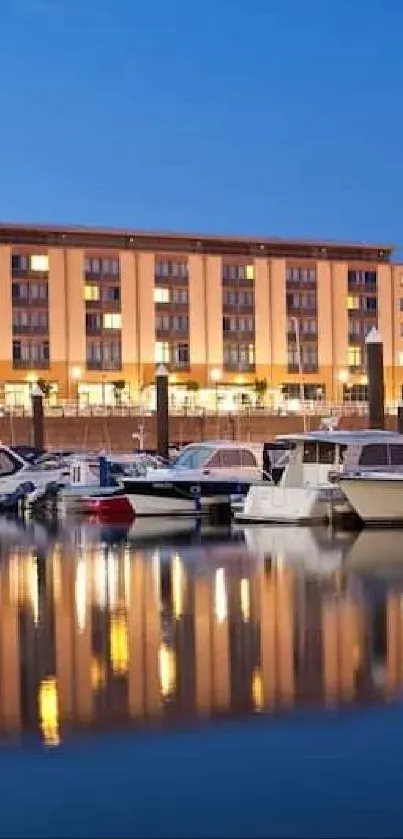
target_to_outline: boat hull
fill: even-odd
[[[158,481],[134,479],[123,480],[124,490],[136,516],[192,516],[199,515],[210,507],[222,503],[230,503],[233,497],[246,496],[251,482],[214,480],[197,481],[185,480],[180,479],[167,481]]]
[[[331,508],[332,500],[335,494],[331,487],[324,489],[313,487],[287,487],[271,485],[267,486],[251,487],[245,502],[243,512],[235,514],[235,521],[246,523],[301,524],[323,523],[331,519]]]
[[[381,479],[372,479],[367,477],[359,478],[340,478],[340,486],[347,499],[363,523],[367,525],[374,525],[394,523],[399,524],[403,523],[403,480],[397,480],[386,476]]]

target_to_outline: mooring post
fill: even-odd
[[[38,385],[35,385],[32,390],[31,396],[32,402],[32,431],[33,445],[40,450],[44,450],[44,441],[45,437],[44,432],[44,418],[43,397],[43,393],[41,389]]]
[[[169,393],[168,395],[169,383],[168,371],[162,364],[157,368],[156,375],[156,400],[157,422],[157,454],[166,460],[169,460]]]
[[[374,326],[366,337],[367,370],[368,374],[368,394],[369,416],[369,428],[374,429],[384,429],[385,425],[385,409],[384,402],[385,398],[384,377],[383,354],[383,343],[380,334]]]

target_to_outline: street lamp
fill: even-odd
[[[342,394],[341,403],[345,402],[344,401],[344,394],[346,390],[348,394],[349,384],[349,373],[347,369],[342,369],[337,373],[337,378],[340,383],[342,387]]]
[[[216,411],[218,414],[218,385],[222,377],[222,373],[220,369],[218,368],[213,368],[210,372],[210,377],[213,382],[215,386],[215,401]]]
[[[73,366],[70,372],[71,378],[76,384],[75,391],[76,407],[78,412],[79,398],[79,382],[82,376],[82,369],[78,366]]]

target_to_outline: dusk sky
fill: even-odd
[[[121,226],[137,228],[382,241],[403,244],[403,51],[403,3],[399,0],[207,0],[203,3],[178,0],[0,0],[0,128],[0,220]]]

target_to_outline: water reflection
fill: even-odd
[[[393,696],[403,685],[403,537],[397,531],[333,537],[327,530],[258,529],[236,534],[236,542],[202,541],[178,547],[139,547],[130,532],[123,538],[79,525],[51,535],[3,522],[0,574],[0,726],[2,733],[38,731],[46,744],[57,745],[74,730],[154,722],[166,724],[217,715],[274,711],[305,704],[372,701]]]

